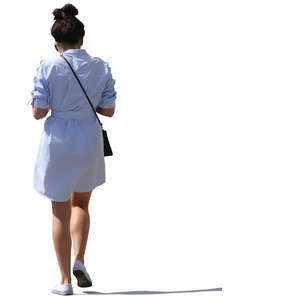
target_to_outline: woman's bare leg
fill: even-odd
[[[71,203],[70,198],[65,202],[58,202],[52,201],[52,210],[53,214],[52,225],[52,233],[55,250],[62,277],[61,284],[70,284],[71,282],[70,268],[71,260],[71,242],[70,227],[71,207]]]
[[[84,256],[86,248],[88,238],[90,223],[90,218],[88,208],[89,203],[92,191],[86,192],[81,193],[77,192],[73,192],[71,196],[71,203],[72,209],[70,227],[71,236],[73,243],[75,260],[80,260],[84,265]]]

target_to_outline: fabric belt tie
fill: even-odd
[[[55,117],[67,119],[81,119],[92,118],[96,118],[95,114],[94,113],[92,110],[86,111],[82,111],[82,110],[80,111],[52,111],[50,116]]]

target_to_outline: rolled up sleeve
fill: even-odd
[[[107,80],[101,96],[101,99],[97,107],[104,108],[114,108],[115,106],[115,100],[117,97],[117,93],[115,89],[115,80],[112,76],[111,69],[108,63],[106,63]]]
[[[49,88],[47,82],[45,70],[46,66],[45,65],[45,60],[41,60],[39,66],[36,70],[36,75],[35,75],[33,80],[34,84],[34,86],[31,92],[31,97],[27,103],[26,105],[31,105],[34,99],[34,107],[37,108],[48,108],[49,106],[49,96],[50,98]]]

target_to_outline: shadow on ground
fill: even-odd
[[[202,289],[190,290],[170,291],[150,291],[144,290],[130,291],[110,292],[106,292],[94,291],[90,290],[88,291],[84,291],[80,294],[76,294],[79,295],[104,295],[115,294],[132,295],[151,294],[162,294],[181,293],[192,293],[205,292],[222,291],[222,288],[220,287],[221,288]]]

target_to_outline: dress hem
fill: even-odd
[[[56,202],[66,202],[71,198],[69,197],[65,200],[59,200],[52,198],[52,197],[42,193],[42,192],[38,190],[34,187],[34,190],[40,195],[49,200]],[[92,190],[98,186],[99,186],[105,183],[106,181],[105,179],[99,182],[95,185],[92,186],[92,187],[88,189],[88,191],[84,190],[86,191],[79,190],[73,191],[70,193],[75,192],[88,192]]]

